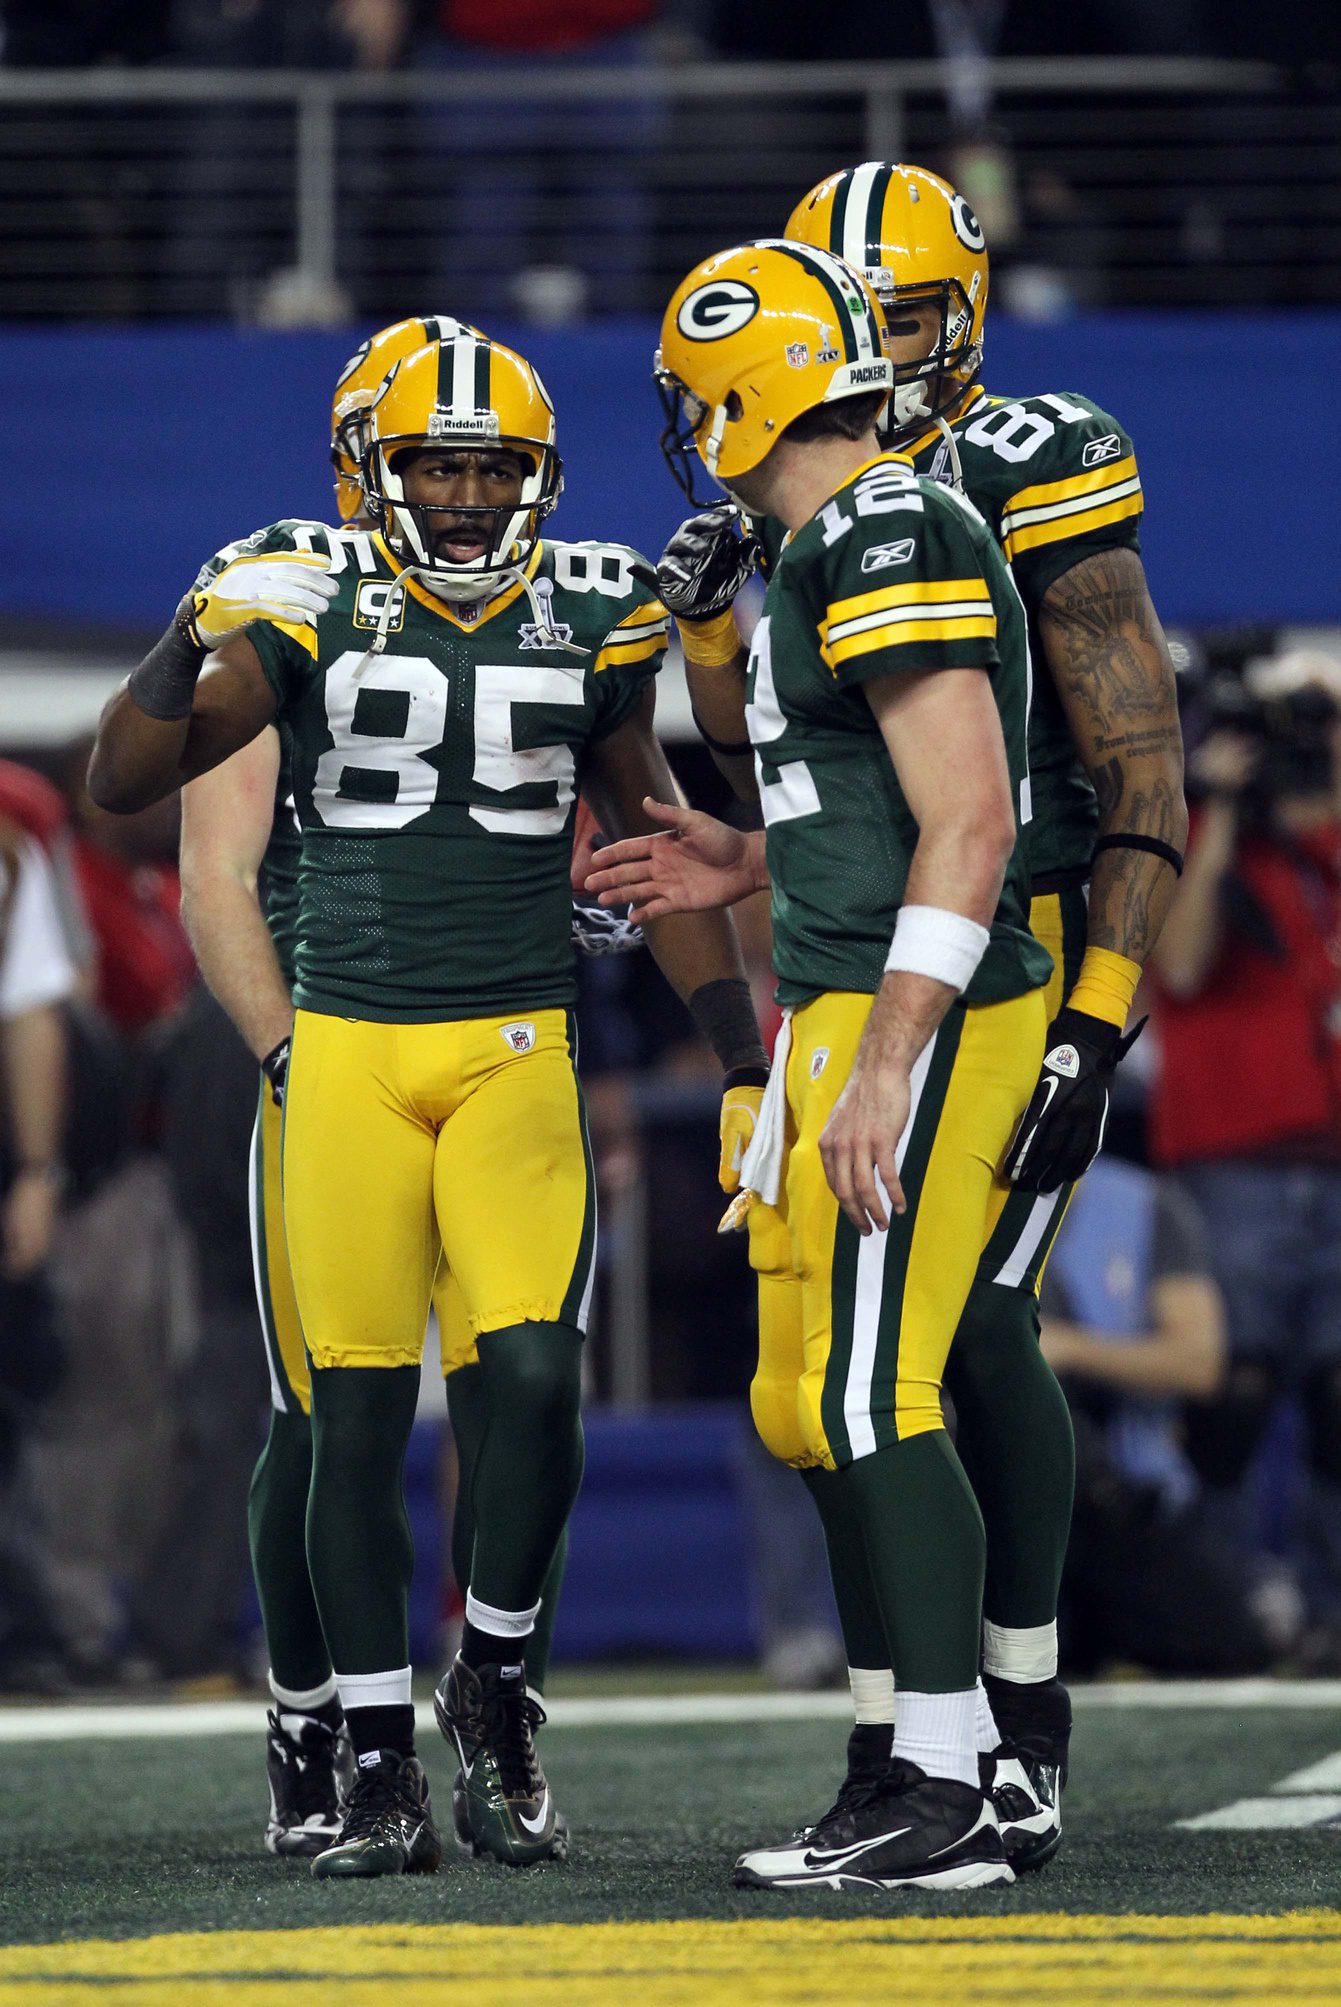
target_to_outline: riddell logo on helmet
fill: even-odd
[[[460,415],[439,409],[429,415],[426,428],[426,437],[434,438],[469,436],[495,439],[499,437],[500,427],[497,414],[493,410]]]

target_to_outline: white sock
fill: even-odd
[[[337,1694],[337,1682],[333,1673],[323,1684],[308,1690],[288,1689],[280,1685],[270,1670],[268,1674],[269,1691],[279,1707],[288,1712],[312,1714],[335,1698]]]
[[[976,1699],[975,1724],[978,1754],[988,1754],[995,1750],[1002,1741],[983,1682],[979,1678],[975,1691]]]
[[[848,1676],[857,1724],[892,1724],[895,1718],[895,1680],[892,1670],[885,1668],[865,1669],[848,1666]]]
[[[929,1776],[952,1779],[976,1786],[979,1782],[976,1729],[977,1695],[975,1688],[949,1693],[927,1693],[900,1689],[892,1755],[918,1764]]]
[[[983,1650],[984,1670],[991,1675],[1019,1684],[1031,1684],[1056,1678],[1058,1665],[1058,1642],[1056,1622],[1032,1627],[1005,1627],[983,1620]]]
[[[535,1621],[541,1607],[540,1600],[528,1610],[509,1611],[482,1603],[468,1588],[465,1600],[465,1617],[468,1624],[498,1640],[500,1671],[504,1677],[512,1677],[523,1669],[525,1641],[533,1633]]]
[[[411,1704],[412,1669],[408,1666],[402,1669],[355,1675],[334,1674],[342,1706],[347,1714],[351,1709]]]

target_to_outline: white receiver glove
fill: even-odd
[[[327,570],[327,559],[311,554],[249,556],[235,559],[192,595],[194,630],[201,644],[213,650],[255,620],[269,618],[304,626],[323,612],[339,587]]]

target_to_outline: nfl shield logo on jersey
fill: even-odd
[[[530,1052],[535,1047],[536,1037],[534,1022],[514,1022],[500,1028],[500,1035],[514,1052],[521,1054]]]

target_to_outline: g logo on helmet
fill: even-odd
[[[676,318],[677,329],[689,340],[708,341],[734,334],[749,323],[759,309],[759,296],[751,286],[736,279],[722,279],[709,282],[697,288],[682,303]]]
[[[962,195],[954,194],[950,204],[952,225],[957,237],[971,252],[982,252],[985,248],[985,237],[974,212]]]

